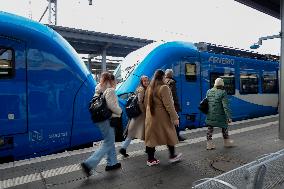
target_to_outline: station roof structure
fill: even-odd
[[[280,1],[282,0],[234,0],[236,1],[243,4],[248,6],[252,8],[267,14],[274,17],[278,19],[280,19]]]
[[[73,47],[79,54],[91,54],[100,55],[105,48],[106,50],[106,55],[109,56],[120,57],[124,57],[131,52],[136,50],[144,46],[155,41],[151,40],[137,38],[111,34],[84,30],[72,28],[52,25],[46,25],[53,29],[65,38]]]

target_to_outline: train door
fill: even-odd
[[[200,74],[200,66],[199,57],[195,56],[197,57],[187,57],[182,61],[180,66],[181,70],[180,77],[181,85],[180,89],[181,105],[181,115],[180,113],[181,119],[180,118],[181,123],[181,126],[192,128],[199,127],[199,111],[198,107],[200,102],[201,96]]]
[[[27,132],[27,110],[26,87],[27,83],[26,72],[26,61],[25,44],[19,41],[0,36],[0,102],[1,106],[0,111],[0,136]],[[11,140],[10,137],[0,137],[1,143],[2,145],[9,142],[4,140]]]

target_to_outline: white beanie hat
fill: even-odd
[[[166,77],[173,77],[173,70],[171,69],[166,69],[165,74]]]
[[[214,87],[220,86],[224,86],[224,82],[222,78],[218,78],[215,80]]]

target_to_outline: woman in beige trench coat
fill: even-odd
[[[170,155],[169,160],[171,163],[179,161],[181,158],[181,153],[177,155],[175,153],[175,146],[178,142],[175,126],[176,128],[179,124],[179,118],[177,113],[175,110],[173,99],[170,88],[164,83],[165,77],[165,73],[161,70],[157,70],[154,75],[154,77],[146,91],[145,98],[144,102],[146,110],[145,129],[145,139],[146,151],[148,155],[147,165],[150,166],[159,164],[159,160],[155,159],[155,147],[161,145],[167,145],[169,150]]]
[[[147,76],[143,75],[140,79],[140,86],[136,89],[136,93],[138,96],[138,102],[140,109],[142,113],[137,117],[135,117],[131,119],[130,120],[127,127],[127,137],[123,143],[121,148],[119,151],[124,157],[128,157],[129,156],[126,152],[127,147],[128,147],[131,142],[132,139],[137,138],[143,140],[144,140],[145,134],[145,107],[143,103],[144,101],[145,92],[149,84],[149,80]]]

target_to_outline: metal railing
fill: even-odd
[[[284,183],[284,149],[275,153],[267,154],[260,157],[256,160],[252,162],[230,171],[214,178],[207,178],[199,180],[194,182],[192,189],[209,189],[207,188],[214,189],[269,189],[275,187],[280,184]]]

